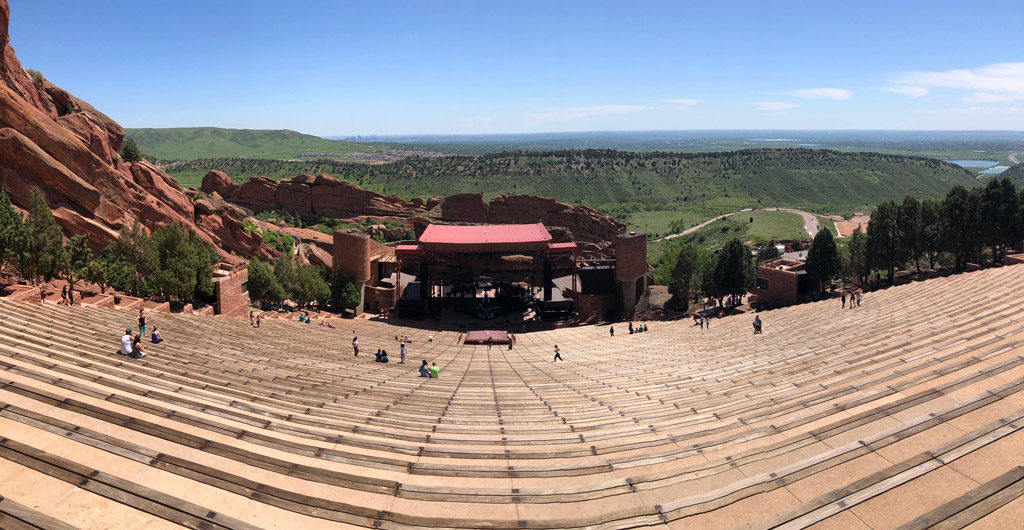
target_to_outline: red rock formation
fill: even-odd
[[[316,222],[322,216],[337,218],[350,218],[362,216],[397,217],[407,217],[411,211],[426,213],[421,199],[407,203],[394,196],[385,197],[352,184],[327,175],[314,176],[303,174],[277,181],[264,177],[256,177],[239,186],[231,182],[222,172],[212,171],[203,178],[202,190],[209,193],[216,190],[227,200],[257,212],[283,210],[297,214],[308,222]]]
[[[137,220],[152,231],[173,221],[195,230],[200,238],[211,244],[224,260],[235,264],[242,259],[232,254],[271,256],[277,254],[256,236],[246,235],[240,226],[245,215],[236,208],[208,204],[197,210],[190,194],[158,168],[146,162],[128,164],[114,159],[123,142],[124,131],[117,123],[91,106],[45,80],[32,78],[22,67],[8,41],[9,6],[6,0],[0,0],[0,158],[0,188],[7,192],[16,206],[27,207],[28,192],[33,185],[41,188],[54,211],[58,222],[68,233],[87,233],[93,247],[101,247],[116,236],[121,226]]]
[[[502,195],[493,199],[488,206],[486,222],[494,224],[542,222],[546,225],[568,228],[576,239],[587,241],[612,241],[614,236],[626,229],[625,225],[608,216],[587,207],[563,203],[550,198],[522,195]]]
[[[235,182],[222,171],[212,170],[204,176],[201,187],[201,191],[207,194],[217,193],[222,197],[229,196],[236,191],[239,187]]]
[[[266,177],[256,177],[239,186],[220,171],[212,171],[203,178],[202,188],[206,193],[218,192],[227,200],[257,212],[283,210],[296,214],[308,222],[317,222],[321,216],[350,220],[368,217],[378,217],[407,219],[411,227],[418,225],[411,219],[425,217],[434,221],[457,223],[484,223],[499,224],[544,222],[548,226],[566,228],[577,239],[587,241],[609,241],[625,228],[623,224],[590,208],[565,204],[549,198],[521,195],[504,195],[495,198],[487,205],[480,194],[467,193],[429,199],[425,202],[418,198],[407,202],[393,196],[383,196],[347,182],[325,175],[313,176],[305,174],[276,181]]]

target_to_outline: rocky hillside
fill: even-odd
[[[263,243],[260,234],[242,229],[248,213],[241,206],[259,211],[283,208],[315,221],[322,215],[347,219],[373,215],[403,218],[424,217],[453,222],[534,222],[541,220],[550,225],[566,227],[585,239],[605,240],[624,226],[593,210],[535,197],[519,196],[499,197],[487,205],[478,194],[405,202],[393,196],[385,197],[331,177],[302,175],[280,182],[258,178],[240,186],[223,174],[212,174],[204,185],[205,195],[182,186],[158,167],[145,161],[127,163],[117,157],[126,133],[120,125],[85,102],[21,66],[8,39],[9,6],[7,0],[0,1],[0,189],[5,190],[16,207],[26,208],[31,187],[41,187],[61,227],[68,233],[85,233],[95,250],[117,237],[121,227],[137,220],[151,231],[174,221],[194,230],[227,262],[236,263],[255,256],[273,260],[279,252]]]
[[[137,220],[151,230],[174,221],[194,230],[227,262],[239,262],[243,256],[273,257],[277,252],[240,228],[245,214],[238,208],[223,202],[194,199],[196,193],[184,189],[160,169],[145,161],[126,163],[117,156],[124,137],[123,128],[101,112],[46,80],[37,72],[29,72],[22,67],[10,45],[8,32],[9,6],[6,0],[0,0],[0,46],[3,50],[0,65],[0,188],[7,192],[16,206],[25,207],[30,189],[35,185],[42,189],[60,225],[69,233],[86,233],[93,248],[100,248],[116,236],[123,225]]]
[[[576,239],[595,242],[606,241],[625,228],[623,224],[601,213],[586,207],[570,205],[547,198],[523,195],[501,195],[486,203],[480,194],[465,193],[446,197],[416,198],[406,201],[396,196],[384,196],[330,176],[302,174],[277,181],[264,177],[255,177],[240,186],[223,172],[211,171],[203,178],[202,191],[216,200],[223,199],[256,212],[282,210],[298,215],[311,224],[323,217],[351,220],[367,216],[411,220],[417,218],[449,223],[485,223],[494,224],[542,222],[549,227],[562,227],[570,230]]]

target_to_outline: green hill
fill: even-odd
[[[1017,164],[1010,167],[1002,173],[996,176],[996,178],[1008,178],[1016,184],[1019,185],[1024,185],[1024,163],[1020,164]]]
[[[331,160],[295,161],[240,159],[204,159],[176,165],[167,169],[185,185],[196,187],[207,170],[219,169],[241,182],[257,174],[277,178],[305,172],[330,174],[381,193],[421,197],[474,191],[490,198],[499,194],[528,194],[552,197],[567,202],[595,206],[622,218],[631,212],[657,210],[716,212],[733,211],[746,207],[779,205],[833,211],[870,206],[888,199],[900,199],[908,193],[923,197],[940,197],[953,185],[975,186],[976,180],[968,170],[934,159],[872,153],[848,153],[816,149],[754,149],[728,152],[694,153],[635,152],[606,150],[498,153],[475,157],[415,158],[379,165],[368,165]]]
[[[211,127],[126,129],[126,137],[134,139],[146,156],[164,160],[191,160],[216,157],[250,157],[272,159],[291,159],[305,153],[318,153],[321,158],[334,154],[341,155],[354,152],[378,151],[383,144],[370,144],[331,140],[287,130],[268,130],[226,129]]]

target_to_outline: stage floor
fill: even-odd
[[[482,330],[480,331],[471,331],[467,332],[463,342],[466,344],[486,344],[489,338],[493,344],[508,344],[510,341],[507,331],[489,330]]]

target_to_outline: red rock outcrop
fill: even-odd
[[[298,215],[307,222],[317,222],[321,216],[351,220],[368,217],[378,217],[407,219],[410,226],[417,226],[411,218],[426,218],[430,220],[453,223],[484,223],[499,224],[544,222],[546,226],[566,228],[579,241],[607,241],[626,228],[623,224],[588,207],[571,205],[548,198],[523,195],[504,195],[496,197],[488,205],[480,194],[465,193],[444,197],[432,197],[425,202],[418,198],[406,202],[395,196],[384,196],[327,175],[315,176],[304,174],[278,181],[265,177],[255,177],[239,186],[220,171],[212,171],[203,178],[202,190],[208,193],[217,192],[226,200],[257,212],[284,210]]]
[[[548,226],[568,228],[575,239],[587,241],[612,241],[614,236],[625,229],[625,225],[610,217],[588,207],[563,203],[550,198],[522,195],[504,195],[493,198],[488,207],[486,222],[495,224],[541,222]]]
[[[202,181],[201,191],[207,194],[217,193],[222,197],[229,196],[240,187],[233,180],[222,171],[212,170],[205,175]]]
[[[242,231],[243,212],[229,205],[195,208],[191,195],[160,169],[147,162],[125,163],[115,156],[122,144],[124,131],[117,123],[91,106],[37,75],[33,77],[22,67],[9,43],[8,25],[9,11],[7,0],[0,0],[0,158],[0,188],[10,194],[13,204],[25,208],[30,187],[38,186],[44,193],[60,225],[69,233],[87,233],[93,247],[101,247],[114,238],[122,226],[137,220],[152,231],[173,221],[195,230],[200,238],[211,244],[224,260],[234,264],[243,260],[234,254],[270,256],[277,254],[256,237]]]
[[[316,222],[322,216],[337,218],[350,218],[362,216],[403,217],[410,215],[410,210],[422,215],[425,211],[422,200],[417,200],[406,202],[395,196],[383,196],[328,175],[315,176],[304,174],[276,181],[266,177],[255,177],[239,186],[218,171],[212,171],[203,178],[202,189],[206,193],[216,191],[229,201],[257,212],[283,209],[298,215],[308,222]]]

